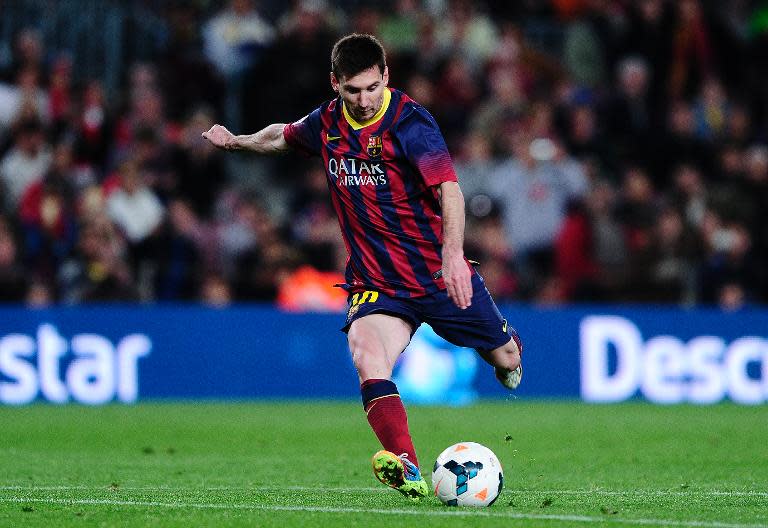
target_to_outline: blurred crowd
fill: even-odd
[[[127,57],[119,90],[108,94],[102,79],[78,75],[78,55],[48,46],[45,31],[33,26],[19,28],[0,56],[0,300],[38,306],[60,303],[201,301],[218,306],[244,301],[276,302],[286,309],[336,310],[345,307],[345,294],[338,288],[346,256],[328,196],[322,164],[295,156],[267,159],[217,152],[199,134],[218,121],[237,133],[251,133],[270,123],[295,121],[332,96],[328,80],[330,50],[337,37],[352,31],[376,34],[386,46],[392,86],[403,90],[434,114],[449,144],[467,202],[466,255],[481,262],[480,270],[497,300],[540,303],[603,302],[715,305],[731,310],[768,302],[768,111],[768,8],[743,0],[522,0],[517,2],[453,0],[325,1],[327,0],[139,2],[162,22],[162,45],[149,56]]]

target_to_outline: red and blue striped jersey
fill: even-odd
[[[284,126],[284,138],[290,146],[306,154],[322,157],[332,199],[348,254],[345,287],[351,291],[374,289],[395,297],[418,297],[445,289],[443,279],[432,277],[442,267],[442,218],[437,186],[443,182],[458,181],[440,128],[428,111],[400,91],[385,87],[382,107],[376,115],[365,123],[358,123],[348,114],[340,97],[325,103],[301,120]]]

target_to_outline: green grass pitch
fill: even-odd
[[[768,406],[742,407],[726,404],[710,407],[677,406],[663,407],[637,403],[601,407],[572,402],[531,402],[513,400],[484,403],[465,408],[410,407],[410,424],[427,479],[435,456],[455,441],[473,440],[493,448],[504,466],[506,487],[495,506],[480,510],[443,507],[434,497],[415,505],[378,483],[372,475],[369,460],[378,447],[358,403],[160,403],[95,408],[41,405],[19,408],[0,408],[0,527],[55,527],[126,526],[157,527],[379,527],[652,526],[717,527],[768,526]]]

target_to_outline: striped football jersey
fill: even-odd
[[[358,123],[347,112],[340,97],[325,103],[299,121],[286,125],[283,132],[287,143],[293,148],[306,154],[322,157],[332,200],[348,254],[344,287],[350,291],[377,290],[395,297],[416,297],[430,294],[446,288],[439,274],[443,239],[441,211],[437,185],[458,180],[445,142],[436,122],[427,110],[400,91],[385,87],[382,108],[366,123]]]

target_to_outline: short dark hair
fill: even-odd
[[[339,81],[343,77],[350,78],[374,66],[378,66],[382,76],[386,66],[386,54],[382,45],[373,35],[353,33],[342,38],[334,45],[331,55],[331,70]]]

